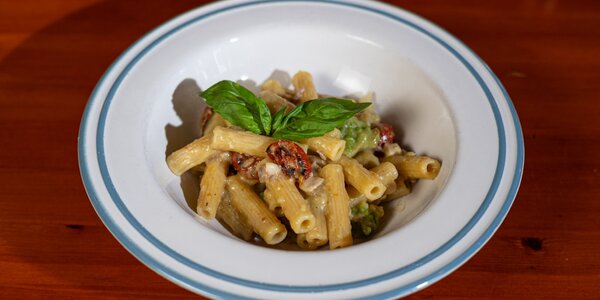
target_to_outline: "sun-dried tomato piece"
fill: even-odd
[[[268,156],[272,161],[281,166],[284,173],[288,176],[295,179],[298,184],[302,184],[303,181],[311,176],[312,172],[311,164],[305,151],[299,146],[291,141],[284,140],[280,140],[269,145],[266,151]]]
[[[385,144],[394,142],[395,136],[393,129],[393,128],[390,124],[384,123],[379,123],[374,126],[379,129],[380,140],[379,147],[383,147]]]
[[[258,179],[257,165],[261,160],[261,158],[256,156],[244,154],[236,152],[231,152],[231,163],[234,169],[240,174],[245,177],[249,179]]]
[[[202,114],[201,121],[201,127],[204,132],[204,130],[206,125],[213,115],[214,114],[214,110],[210,107],[208,106],[207,105]]]

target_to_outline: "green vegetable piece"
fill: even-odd
[[[277,127],[273,129],[273,137],[283,139],[295,141],[307,138],[321,136],[337,127],[343,126],[346,121],[357,113],[368,107],[371,103],[356,103],[350,100],[346,100],[333,98],[324,98],[305,102],[296,107],[288,114],[285,117]]]
[[[270,112],[264,101],[242,86],[232,81],[222,80],[199,94],[211,108],[222,116],[226,120],[239,127],[257,134],[269,135],[271,132],[271,123],[272,121]]]
[[[380,223],[380,219],[384,216],[384,211],[382,207],[375,205],[366,203],[366,201],[362,201],[357,204],[351,209],[352,216],[351,220],[352,226],[352,230],[354,235],[360,237],[365,237],[371,235],[378,227]]]
[[[353,220],[357,220],[363,217],[368,214],[369,204],[365,201],[361,201],[351,208],[351,212],[352,218]]]
[[[287,107],[284,107],[277,111],[273,117],[272,126],[272,130],[273,132],[282,126],[283,124],[284,119],[286,115],[285,113],[287,109]]]
[[[377,131],[370,128],[369,124],[360,120],[356,117],[352,117],[346,121],[340,129],[342,137],[346,142],[346,145],[344,150],[344,154],[349,157],[353,157],[358,152],[364,149],[375,148],[379,143],[380,137]]]

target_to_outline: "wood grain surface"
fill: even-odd
[[[86,195],[80,178],[77,157],[77,135],[82,112],[93,87],[112,61],[141,35],[178,14],[202,4],[198,1],[98,1],[94,0],[12,1],[2,0],[0,7],[0,299],[190,299],[199,297],[157,275],[133,257],[111,236],[94,211]],[[439,282],[413,295],[408,299],[487,299],[600,299],[600,1],[527,0],[523,1],[459,1],[409,0],[393,2],[436,23],[462,40],[485,60],[504,84],[515,104],[524,130],[526,157],[524,176],[516,201],[504,223],[486,246],[462,267]]]

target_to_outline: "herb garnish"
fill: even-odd
[[[307,138],[321,136],[337,127],[341,127],[350,118],[370,105],[370,103],[356,103],[352,101],[334,98],[325,98],[307,101],[297,106],[286,115],[285,109],[281,109],[272,116],[264,101],[242,86],[232,81],[224,80],[212,86],[200,94],[211,108],[232,124],[257,134],[268,135],[276,138],[297,141]]]

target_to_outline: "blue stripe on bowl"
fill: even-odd
[[[411,271],[443,254],[464,237],[475,225],[488,208],[497,191],[505,168],[506,148],[505,130],[496,100],[481,77],[463,56],[439,37],[412,22],[394,14],[361,4],[349,3],[330,0],[291,0],[287,1],[266,0],[237,4],[202,14],[187,21],[170,30],[153,41],[133,58],[115,80],[103,104],[99,119],[96,140],[97,145],[98,161],[105,186],[115,204],[123,215],[137,231],[162,252],[181,263],[204,274],[229,282],[253,288],[292,293],[308,293],[334,291],[361,287],[390,279]],[[340,284],[313,286],[293,286],[269,284],[248,280],[217,272],[191,260],[165,245],[141,225],[126,207],[115,188],[110,177],[104,155],[104,129],[109,108],[113,98],[119,86],[128,73],[142,57],[168,37],[186,27],[205,18],[231,10],[273,2],[301,2],[324,3],[350,7],[375,13],[402,23],[415,29],[436,41],[459,59],[479,83],[489,102],[495,118],[499,137],[499,156],[493,181],[483,203],[465,226],[453,237],[439,248],[407,266],[387,273],[363,280]],[[160,263],[131,240],[113,220],[99,199],[90,178],[90,172],[85,147],[87,138],[84,134],[88,125],[88,115],[91,108],[98,100],[97,95],[107,76],[132,48],[145,38],[149,33],[126,50],[109,68],[100,80],[93,92],[83,115],[80,131],[78,147],[81,175],[89,197],[98,214],[107,227],[122,244],[127,249],[142,262],[161,275],[178,284],[208,295],[233,299],[246,299],[209,286],[184,275],[171,268]],[[508,95],[497,78],[484,62],[472,53],[487,69],[501,89],[510,108],[517,135],[517,164],[510,190],[500,211],[492,223],[477,241],[458,257],[443,267],[429,275],[404,286],[373,296],[374,299],[393,297],[410,293],[420,289],[440,279],[459,266],[478,251],[493,234],[502,222],[514,200],[522,175],[524,156],[523,137],[516,112]]]

